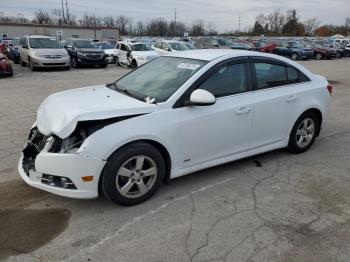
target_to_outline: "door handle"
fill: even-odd
[[[286,100],[286,102],[291,102],[297,99],[297,96],[293,95],[289,96]]]
[[[248,107],[241,107],[243,108],[239,108],[236,112],[236,115],[239,115],[251,113],[250,112],[251,109]]]

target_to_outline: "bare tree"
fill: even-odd
[[[115,18],[112,16],[106,16],[102,18],[103,25],[106,27],[115,27]]]
[[[143,22],[142,21],[138,21],[136,24],[135,33],[136,35],[141,36],[145,34],[145,27]]]
[[[120,31],[121,36],[122,35],[125,35],[127,32],[126,27],[128,23],[128,18],[126,16],[122,15],[121,15],[116,18],[116,24]]]
[[[34,18],[33,22],[40,24],[52,24],[53,20],[49,13],[48,12],[41,9],[39,9],[34,12]]]
[[[278,10],[276,10],[267,16],[267,21],[269,25],[270,29],[270,31],[274,34],[280,34],[282,30],[282,28],[285,22],[285,16]]]
[[[320,21],[316,18],[309,18],[311,19],[307,19],[304,23],[305,29],[306,34],[309,35],[314,35],[314,33],[316,29],[320,24]]]
[[[204,22],[203,20],[197,20],[193,22],[191,30],[191,34],[194,36],[201,36],[205,35],[205,31]]]

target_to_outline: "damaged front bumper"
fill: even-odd
[[[29,185],[46,191],[55,194],[66,197],[82,199],[98,198],[98,183],[99,177],[105,164],[105,161],[88,156],[81,153],[59,153],[49,152],[50,148],[53,144],[53,137],[46,137],[40,134],[40,139],[30,138],[21,158],[18,164],[18,171],[23,180]],[[93,176],[90,181],[84,181],[82,177]]]

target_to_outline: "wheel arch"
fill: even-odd
[[[131,141],[130,141],[122,145],[116,149],[110,154],[106,160],[107,162],[114,153],[122,148],[134,143],[141,142],[147,143],[155,147],[161,154],[164,158],[166,167],[166,173],[164,177],[164,181],[167,185],[168,184],[170,183],[170,179],[172,164],[171,157],[169,152],[165,146],[161,143],[157,141],[150,139],[139,139]],[[99,177],[98,188],[100,194],[101,190],[101,185],[103,168]]]
[[[319,125],[318,127],[316,136],[319,136],[322,123],[323,119],[322,113],[320,109],[313,107],[311,108],[310,108],[302,112],[298,117],[298,118],[302,115],[308,112],[312,112],[313,113],[317,116],[319,121]]]

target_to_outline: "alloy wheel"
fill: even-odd
[[[307,147],[313,139],[313,138],[315,134],[315,123],[313,119],[309,118],[305,118],[299,125],[296,133],[296,137],[295,137],[298,147],[303,148]]]
[[[153,186],[156,181],[158,175],[158,171],[157,166],[154,160],[147,156],[143,155],[138,155],[130,158],[124,162],[118,170],[115,183],[118,191],[121,195],[127,198],[137,198],[142,196],[146,194]]]

